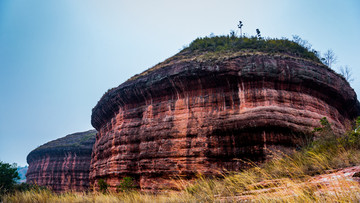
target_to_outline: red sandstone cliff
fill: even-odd
[[[27,183],[35,183],[41,186],[46,186],[57,192],[72,191],[81,191],[89,189],[89,172],[92,148],[95,141],[96,130],[91,130],[89,131],[71,134],[53,141],[47,143],[30,152],[27,159],[29,166],[26,176]]]
[[[107,92],[93,109],[92,116],[92,125],[98,130],[91,160],[90,180],[96,186],[98,179],[103,178],[114,188],[122,177],[127,176],[134,177],[142,189],[151,189],[172,187],[169,178],[179,175],[190,177],[196,173],[213,174],[223,170],[236,170],[245,167],[240,159],[249,159],[253,161],[263,161],[271,150],[294,148],[304,135],[319,125],[319,120],[326,116],[338,133],[344,132],[345,124],[360,114],[360,106],[355,93],[346,81],[333,71],[319,63],[285,54],[249,53],[240,52],[211,56],[206,53],[190,54],[185,52],[177,55]]]

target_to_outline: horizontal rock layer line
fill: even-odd
[[[196,173],[207,174],[217,174],[225,170],[238,170],[247,166],[243,160],[260,162],[268,158],[276,151],[287,151],[293,149],[304,141],[308,133],[319,126],[319,120],[323,117],[327,117],[336,133],[344,133],[346,124],[359,115],[360,106],[355,93],[346,81],[334,72],[319,64],[305,60],[277,56],[253,55],[249,56],[240,56],[216,62],[192,60],[173,62],[144,76],[126,82],[105,94],[93,110],[92,123],[98,132],[92,155],[90,180],[96,187],[98,179],[105,179],[114,189],[124,176],[134,177],[142,189],[172,188],[170,178],[178,176],[191,177]]]

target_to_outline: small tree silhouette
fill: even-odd
[[[260,31],[261,30],[257,29],[256,30],[257,36],[256,34],[257,38],[261,39],[261,36]]]
[[[232,30],[230,32],[230,37],[233,38],[235,37],[235,32],[236,31]]]
[[[242,21],[239,21],[238,27],[240,30],[240,37],[242,37],[242,28],[243,24]]]

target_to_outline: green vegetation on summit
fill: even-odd
[[[173,63],[195,60],[202,62],[216,61],[220,61],[234,57],[245,55],[269,55],[291,57],[307,60],[320,64],[327,65],[325,59],[321,58],[319,52],[311,48],[311,46],[307,41],[294,34],[292,41],[286,38],[279,39],[273,38],[264,38],[259,35],[250,37],[239,37],[233,34],[228,35],[200,37],[191,42],[189,46],[184,48],[177,54],[150,68],[139,74],[133,76],[127,81],[132,81],[169,65]],[[104,95],[111,91],[116,88],[111,88]]]
[[[317,52],[314,50],[310,50],[296,42],[286,39],[279,39],[252,37],[249,38],[245,37],[240,37],[232,36],[226,35],[228,36],[218,36],[210,37],[198,38],[192,42],[189,46],[181,51],[181,53],[188,51],[194,52],[198,51],[203,52],[228,52],[226,51],[235,52],[249,52],[254,51],[270,53],[282,53],[300,57],[312,60],[319,63],[321,62],[317,55]]]

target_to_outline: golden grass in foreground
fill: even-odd
[[[164,193],[156,195],[137,192],[121,193],[111,193],[107,194],[97,193],[71,193],[57,194],[46,190],[42,191],[33,191],[19,192],[3,197],[4,202],[34,203],[41,202],[102,202],[106,203],[117,202],[206,202],[240,202],[248,200],[256,202],[267,202],[271,201],[276,202],[358,202],[360,199],[360,189],[359,184],[349,180],[341,179],[332,182],[328,185],[310,184],[307,182],[301,182],[288,179],[283,179],[276,183],[276,187],[271,187],[265,188],[248,185],[252,190],[246,192],[231,194],[232,186],[226,187],[222,187],[224,182],[217,180],[211,180],[203,179],[199,186],[203,186],[201,192],[192,194],[186,191]],[[229,176],[228,179],[234,179],[238,181],[236,176]]]
[[[11,195],[7,195],[3,197],[3,202],[31,203],[46,202],[67,202],[71,203],[80,202],[98,202],[102,203],[123,202],[185,202],[189,202],[191,200],[191,196],[185,193],[173,192],[166,193],[159,195],[143,193],[138,192],[134,191],[125,193],[110,193],[106,194],[98,193],[69,193],[57,194],[47,190],[45,191],[35,191],[17,192]]]

